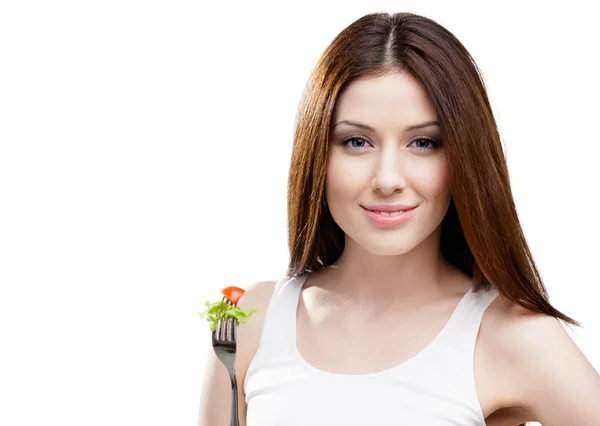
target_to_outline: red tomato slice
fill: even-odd
[[[237,304],[239,299],[245,292],[246,291],[238,287],[232,286],[230,286],[225,288],[220,292],[226,297],[226,299],[235,305]]]

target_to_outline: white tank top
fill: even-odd
[[[267,310],[257,351],[250,364],[243,384],[247,406],[246,426],[365,426],[369,425],[451,426],[486,426],[475,387],[473,365],[475,343],[483,313],[499,293],[496,289],[474,292],[472,288],[463,296],[442,331],[420,352],[405,362],[380,372],[364,374],[340,374],[323,371],[311,365],[299,354],[296,343],[296,315],[301,289],[309,274],[308,272],[296,277],[285,276],[277,282]]]

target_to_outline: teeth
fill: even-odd
[[[386,212],[379,211],[375,212],[383,216],[396,216],[400,215],[404,213],[404,211]]]

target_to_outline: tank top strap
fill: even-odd
[[[269,314],[272,318],[270,319],[269,323],[274,325],[278,331],[284,331],[289,334],[289,328],[295,325],[295,318],[300,294],[304,283],[310,273],[306,272],[296,276],[285,276],[278,281],[275,286],[269,307]]]
[[[495,300],[499,293],[497,289],[492,287],[486,290],[482,289],[476,292],[471,287],[460,301],[443,330],[436,340],[435,346],[429,355],[439,361],[443,360],[449,366],[460,367],[455,371],[463,371],[470,375],[472,371],[473,359],[475,346],[483,315],[491,303]]]
[[[474,344],[477,336],[483,315],[490,304],[495,300],[499,293],[494,287],[487,289],[481,289],[476,292],[471,288],[460,303],[449,327],[446,338],[454,342],[461,340],[468,344]]]
[[[294,343],[293,338],[295,327],[295,318],[299,296],[302,286],[308,275],[308,272],[297,276],[293,276],[285,275],[276,282],[273,292],[266,311],[258,347],[252,366],[262,360],[273,362],[273,358],[288,358],[293,359],[295,342]]]

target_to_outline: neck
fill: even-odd
[[[327,288],[346,302],[354,304],[389,304],[398,302],[412,304],[429,301],[453,290],[448,288],[448,277],[453,273],[455,268],[444,259],[439,248],[439,235],[435,232],[420,244],[404,254],[391,256],[377,255],[366,251],[358,244],[348,239],[343,253],[336,263],[327,268],[324,272],[329,276]]]

